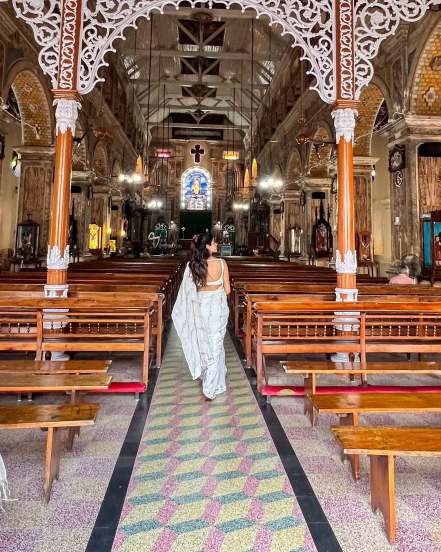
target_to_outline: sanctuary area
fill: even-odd
[[[441,0],[0,0],[0,552],[440,552],[441,540]]]

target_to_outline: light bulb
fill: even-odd
[[[125,178],[125,176],[122,172],[118,177],[119,182],[124,182]]]

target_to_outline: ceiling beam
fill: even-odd
[[[188,128],[216,130],[247,130],[249,126],[244,126],[229,124],[223,125],[213,124],[209,124],[185,123],[170,123],[166,122],[165,125],[168,128]],[[149,125],[152,129],[157,126],[162,126],[163,122],[150,122]]]
[[[223,23],[220,27],[205,39],[202,44],[203,46],[208,45],[220,34],[225,31],[226,27],[226,23]]]
[[[206,106],[199,104],[186,105],[184,104],[175,104],[169,103],[166,108],[172,111],[177,112],[181,112],[192,111],[198,109],[205,111],[216,113],[226,113],[237,112],[238,114],[243,113],[249,113],[251,110],[242,108],[242,112],[237,106],[235,108],[232,102],[230,103],[232,104],[224,107],[220,106],[214,107]],[[141,104],[140,107],[147,109],[147,104]]]
[[[152,52],[152,58],[190,58],[201,57],[211,59],[217,59],[223,61],[238,60],[251,61],[252,57],[250,53],[244,52],[227,52],[221,51],[219,52],[207,51],[200,49],[193,51],[185,51],[169,49],[154,49]],[[134,56],[148,59],[150,54],[149,49],[129,49],[121,49],[119,54],[133,57]],[[255,54],[253,57],[255,61],[268,61],[268,54]],[[277,54],[273,53],[272,57],[274,62],[279,61],[282,57]]]
[[[185,75],[179,74],[173,78],[166,78],[159,80],[151,80],[143,78],[137,79],[131,79],[131,83],[138,87],[141,86],[158,84],[163,85],[171,84],[186,87],[190,87],[197,84],[203,84],[210,88],[216,88],[223,87],[240,89],[243,85],[237,81],[228,81],[217,75],[205,75],[201,83],[197,75]],[[248,84],[244,85],[244,91],[251,88],[258,89],[266,89],[268,85],[260,83],[254,83],[254,85]]]

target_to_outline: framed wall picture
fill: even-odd
[[[400,145],[396,145],[391,151],[389,155],[389,172],[401,171],[405,168],[406,164],[405,151],[405,147]]]
[[[39,238],[39,233],[40,229],[39,225],[28,218],[28,220],[17,225],[16,242],[16,256],[28,260],[38,256]]]

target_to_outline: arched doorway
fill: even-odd
[[[39,225],[39,243],[35,256],[46,254],[49,228],[50,210],[50,203],[52,190],[53,162],[53,116],[48,97],[48,92],[38,74],[36,68],[25,62],[19,62],[10,72],[4,89],[7,100],[7,110],[21,126],[21,140],[14,144],[15,152],[8,151],[7,164],[11,162],[11,155],[16,156],[19,169],[15,174],[19,179],[17,188],[18,194],[18,209],[11,212],[17,213],[17,222],[22,222],[30,219]]]

